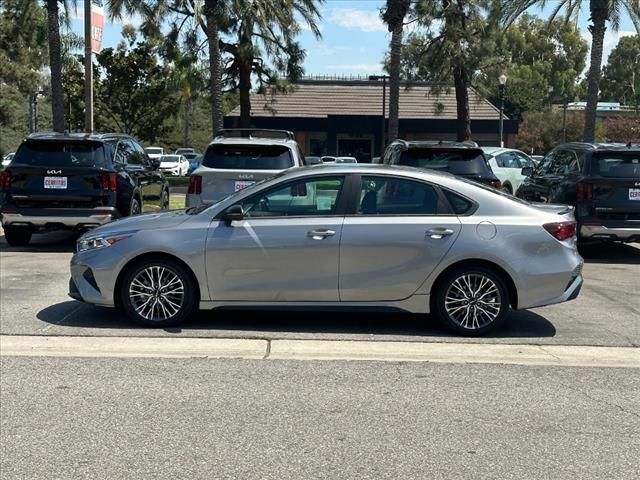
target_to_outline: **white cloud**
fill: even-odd
[[[344,51],[348,49],[348,47],[343,45],[332,46],[328,46],[320,44],[319,46],[312,50],[312,53],[323,56],[331,56]]]
[[[387,28],[384,24],[377,12],[345,8],[340,8],[338,9],[333,9],[329,19],[332,22],[340,26],[350,29],[355,29],[367,32],[387,32]]]
[[[373,63],[371,64],[362,63],[358,64],[339,64],[327,65],[326,68],[328,70],[334,70],[345,71],[343,70],[372,73],[377,73],[382,71],[383,67],[382,63]]]
[[[606,65],[608,57],[613,49],[616,47],[619,41],[623,37],[636,35],[636,31],[629,31],[621,30],[616,32],[609,29],[606,31],[603,43],[602,65]],[[591,45],[592,38],[590,33],[582,30],[581,34],[584,39]],[[590,67],[588,66],[589,60],[587,60],[587,64],[586,69]]]
[[[308,23],[303,19],[298,19],[299,25],[301,29],[301,30],[306,31],[312,32],[312,30]],[[323,26],[321,24],[317,24],[318,30],[321,31],[323,30]]]

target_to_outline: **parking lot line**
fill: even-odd
[[[640,347],[604,347],[582,346],[492,344],[444,343],[366,341],[236,339],[224,338],[91,337],[2,335],[0,339],[0,356],[86,357],[229,358],[285,360],[400,361],[447,363],[472,363],[580,367],[640,368]]]

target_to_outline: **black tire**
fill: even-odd
[[[141,213],[141,207],[140,202],[138,198],[134,197],[131,202],[129,209],[129,216],[132,216],[137,215]]]
[[[179,263],[169,258],[157,258],[142,261],[131,266],[123,273],[122,280],[119,285],[119,300],[118,304],[130,319],[140,325],[148,327],[164,327],[175,326],[185,321],[196,309],[197,301],[196,286],[190,273]],[[151,282],[142,283],[149,286],[141,287],[133,285],[135,279],[138,283],[141,278],[147,278],[148,269],[156,269],[155,272],[159,273],[161,269],[179,279],[182,285],[182,297],[179,301],[176,295],[167,297],[179,307],[172,307],[170,302],[165,303],[167,295],[159,295],[158,289],[152,294]],[[152,302],[157,299],[156,305],[152,306],[143,304],[147,299]],[[173,308],[177,310],[170,316],[163,314]],[[173,284],[173,288],[177,288],[177,284]],[[170,276],[161,278],[173,278]],[[142,295],[138,293],[145,291]]]
[[[164,189],[161,198],[161,203],[160,203],[162,211],[163,210],[168,210],[169,208],[170,203],[170,199],[168,190]]]
[[[493,271],[487,268],[479,267],[462,267],[451,271],[439,281],[432,300],[432,312],[453,331],[463,336],[481,336],[499,327],[505,320],[510,306],[508,289],[503,279]],[[463,291],[466,287],[465,280],[470,283],[470,288],[467,292]],[[477,292],[484,283],[483,292]]]
[[[11,246],[24,246],[28,245],[32,236],[32,232],[28,228],[20,227],[4,226],[5,241]]]

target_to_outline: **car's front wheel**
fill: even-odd
[[[24,246],[28,245],[30,241],[32,236],[32,232],[28,228],[22,227],[16,227],[7,225],[3,227],[6,242],[11,246]]]
[[[147,260],[136,264],[127,270],[123,275],[119,290],[120,304],[130,319],[143,326],[160,327],[174,326],[182,322],[192,314],[196,307],[197,298],[195,283],[191,276],[181,264],[171,259],[160,258]]]
[[[479,336],[487,333],[501,325],[504,321],[509,308],[508,289],[501,277],[488,268],[480,267],[465,267],[449,272],[439,283],[433,300],[434,314],[450,328],[460,334],[468,336]]]

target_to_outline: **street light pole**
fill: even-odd
[[[384,152],[386,145],[386,84],[386,80],[390,78],[388,75],[370,75],[369,78],[370,81],[377,81],[382,80],[383,89],[382,102],[382,110],[381,133],[381,144],[380,157],[384,157]]]
[[[504,106],[505,88],[507,79],[506,75],[502,74],[499,78],[499,95],[500,99],[499,120],[499,143],[500,147],[504,147],[503,134],[503,126]]]

